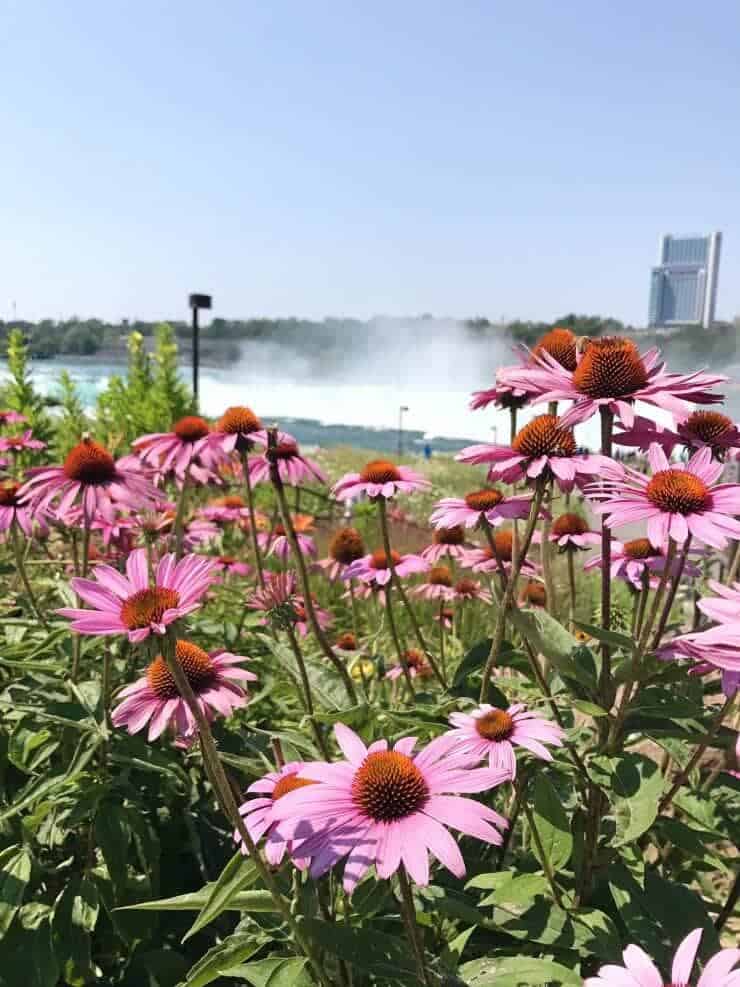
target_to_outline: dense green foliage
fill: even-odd
[[[205,987],[312,987],[317,977],[275,901],[285,903],[332,985],[340,987],[422,987],[395,881],[366,877],[349,899],[335,874],[315,880],[285,863],[274,869],[277,900],[251,860],[238,853],[200,746],[182,749],[166,734],[152,742],[110,724],[120,690],[145,673],[162,640],[135,647],[124,636],[73,636],[56,609],[77,605],[68,580],[80,566],[81,532],[62,522],[41,538],[0,541],[0,959],[0,987]],[[430,884],[413,888],[413,904],[429,987],[577,987],[603,964],[617,962],[626,943],[639,943],[665,969],[680,938],[693,928],[703,928],[702,958],[735,939],[740,916],[725,907],[738,871],[740,780],[726,771],[737,734],[715,719],[718,681],[687,676],[685,666],[639,654],[633,629],[639,597],[624,584],[613,585],[611,629],[600,627],[598,580],[578,566],[570,613],[566,554],[552,552],[554,598],[549,609],[513,604],[489,698],[502,709],[519,702],[562,724],[567,742],[545,763],[519,748],[516,783],[475,796],[512,820],[510,833],[501,849],[466,835],[459,842],[468,874],[460,880],[435,863]],[[257,678],[249,705],[212,722],[219,755],[238,799],[279,760],[321,760],[320,740],[338,757],[330,728],[341,721],[367,741],[415,736],[421,746],[448,729],[448,715],[477,704],[502,596],[496,580],[480,577],[497,602],[457,604],[450,629],[441,631],[439,602],[413,597],[411,610],[394,603],[395,627],[375,594],[353,606],[342,585],[310,572],[317,603],[332,614],[331,640],[353,631],[361,651],[346,658],[355,692],[353,698],[311,634],[300,640],[297,654],[285,632],[285,614],[255,612],[245,607],[255,583],[231,574],[213,586],[202,606],[177,624],[178,632],[206,651],[229,650],[248,657]],[[59,463],[87,431],[122,456],[142,433],[164,431],[193,410],[192,397],[177,376],[177,338],[171,325],[155,329],[153,356],[138,331],[128,337],[128,374],[111,380],[92,416],[86,414],[67,375],[60,380],[60,399],[53,409],[32,390],[22,333],[11,333],[7,352],[11,377],[0,393],[0,408],[20,411],[48,449],[22,453],[9,467],[18,479],[28,466]],[[442,457],[418,464],[433,488],[391,503],[391,539],[400,552],[418,551],[432,540],[427,518],[434,503],[483,484],[483,472]],[[431,677],[415,680],[413,702],[384,676],[398,661],[393,638],[415,648],[414,613],[447,678],[443,689]],[[291,509],[314,514],[320,557],[342,517],[320,483],[290,492]],[[225,524],[197,552],[256,563],[250,533],[243,524]],[[224,471],[224,488],[168,485],[167,495],[181,501],[186,523],[216,495],[245,491],[234,471]],[[612,700],[637,667],[641,678],[616,743],[605,742],[615,722]],[[381,546],[377,504],[366,500],[355,506],[353,520],[371,550]],[[370,458],[356,449],[317,454],[332,481]],[[693,620],[699,582],[679,584],[669,627]],[[93,531],[91,559],[124,569],[127,551]],[[269,483],[257,488],[257,504],[270,528],[282,510]],[[142,540],[154,554],[175,544],[170,525]],[[309,712],[302,690],[299,657],[304,663],[315,708]],[[702,580],[717,569],[717,557],[702,556]],[[613,662],[605,693],[602,658],[606,646]],[[555,514],[566,508],[557,491],[549,504]],[[575,493],[566,509],[588,511]],[[690,770],[667,802],[666,796],[687,765]],[[689,763],[702,743],[705,756]]]

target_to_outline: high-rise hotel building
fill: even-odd
[[[693,325],[710,328],[714,322],[722,235],[719,231],[706,236],[696,235],[681,236],[665,235],[661,236],[658,266],[651,269],[651,281],[648,323],[650,328],[666,328]]]

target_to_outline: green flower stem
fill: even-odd
[[[325,738],[320,725],[316,719],[311,687],[304,660],[295,632],[291,624],[286,621],[285,628],[298,667],[303,689],[303,704],[310,721],[317,744],[326,761],[330,761],[331,759]]]
[[[661,799],[658,809],[659,813],[664,812],[668,807],[677,793],[687,780],[691,772],[696,766],[712,741],[718,733],[724,720],[732,711],[738,692],[727,698],[725,702],[715,715],[703,740],[696,748],[685,768],[680,771],[670,789]]]
[[[310,941],[305,935],[298,920],[291,912],[289,904],[282,895],[270,870],[262,858],[240,814],[222,763],[219,756],[208,721],[179,662],[175,658],[175,639],[168,634],[163,642],[163,655],[180,694],[187,704],[197,724],[205,768],[222,811],[231,825],[237,829],[266,888],[271,894],[280,914],[290,929],[293,939],[307,958],[317,980],[323,987],[332,987],[331,981],[325,972]]]
[[[336,654],[330,645],[326,636],[320,626],[316,615],[306,563],[299,544],[285,495],[284,485],[280,476],[277,462],[270,457],[270,452],[275,448],[277,439],[276,429],[269,429],[267,456],[270,466],[270,478],[276,494],[279,512],[296,564],[307,618],[316,639],[324,655],[331,661],[341,678],[351,704],[357,705],[357,694],[350,676],[345,665]]]
[[[693,537],[689,534],[685,540],[679,557],[677,569],[669,592],[651,645],[652,649],[657,648],[662,637],[672,609],[680,582],[682,578],[690,547]]]
[[[717,932],[721,932],[727,922],[734,912],[740,898],[740,871],[738,871],[725,903],[720,912],[715,922],[715,928]]]
[[[611,530],[607,524],[607,517],[603,514],[601,525],[601,621],[603,630],[609,630],[611,622]],[[611,667],[611,650],[608,643],[601,642],[602,664],[599,686],[602,699],[604,705],[611,705],[612,672]],[[602,405],[600,409],[601,423],[601,455],[611,458],[614,415],[608,405]]]
[[[383,497],[377,498],[378,513],[385,555],[391,575],[391,582],[395,587],[407,613],[419,646],[426,656],[434,674],[443,689],[447,690],[447,685],[434,656],[428,647],[415,614],[411,606],[393,561],[387,517],[386,503]]]
[[[413,895],[403,863],[398,870],[398,876],[401,893],[401,910],[416,963],[420,980],[426,987],[430,987],[430,981],[425,962],[423,945],[416,920],[416,916]]]
[[[349,579],[349,588],[351,607],[353,630],[356,642],[359,646],[359,618],[357,610],[357,603],[354,584],[354,579]]]
[[[258,579],[261,589],[265,589],[265,579],[261,551],[259,546],[254,503],[254,498],[249,471],[248,457],[248,453],[245,449],[240,455],[248,506],[250,537],[254,554],[257,571]]]
[[[563,903],[561,893],[556,882],[554,873],[549,860],[545,852],[539,832],[531,809],[527,803],[526,798],[523,794],[520,800],[522,809],[525,815],[536,847],[542,864],[543,870],[557,905],[562,909]]]
[[[188,466],[184,475],[174,525],[174,550],[177,561],[183,556],[184,519],[189,485],[190,475]]]
[[[728,570],[726,581],[727,585],[731,584],[736,580],[740,566],[740,540],[735,544],[735,548],[730,566]]]
[[[647,647],[651,632],[659,613],[670,577],[677,546],[674,540],[670,537],[664,567],[657,590],[656,590],[648,616],[641,630],[637,651],[638,657],[642,657]]]
[[[408,664],[405,652],[401,645],[395,621],[391,596],[391,583],[385,585],[386,608],[386,612],[388,616],[389,628],[399,662],[401,666],[411,702],[413,704],[415,700],[415,691]]]
[[[17,523],[14,520],[11,526],[11,538],[17,569],[33,612],[44,629],[48,631],[48,624],[38,604],[26,571],[23,545],[19,535]]]
[[[504,633],[505,622],[507,613],[514,601],[516,584],[522,565],[530,546],[536,525],[545,489],[545,482],[542,477],[538,477],[535,488],[535,492],[530,505],[530,510],[519,553],[513,558],[511,575],[507,583],[500,607],[489,654],[483,673],[483,678],[479,700],[482,703],[486,702],[489,694],[491,674],[498,660]]]
[[[575,551],[569,546],[566,551],[569,591],[569,627],[572,634],[575,629],[576,599],[577,592],[576,589],[576,580],[574,559],[575,555]]]

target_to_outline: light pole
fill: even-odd
[[[193,391],[196,410],[198,406],[199,384],[199,330],[198,313],[200,309],[211,309],[212,305],[212,296],[204,294],[200,294],[195,293],[189,295],[189,305],[192,311],[192,357]]]
[[[403,452],[403,414],[409,411],[409,407],[404,405],[399,406],[398,429],[398,458],[401,459]]]

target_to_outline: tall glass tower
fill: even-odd
[[[665,235],[661,236],[658,265],[651,270],[651,282],[648,321],[648,327],[663,328],[685,325],[694,325],[709,329],[714,322],[722,235],[719,231],[706,236],[696,235],[681,236]]]

